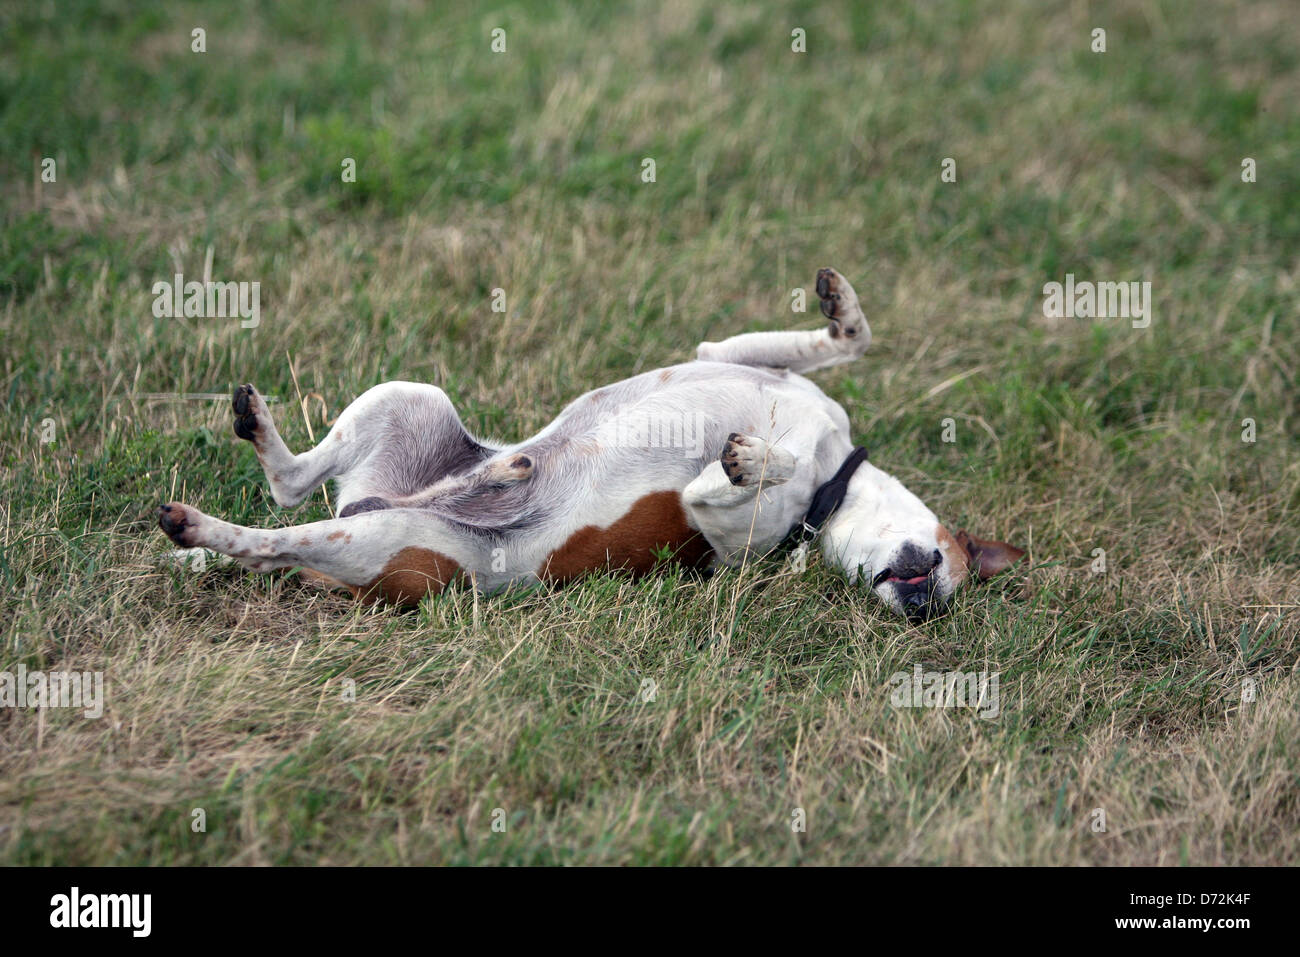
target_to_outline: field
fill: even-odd
[[[0,9],[0,403],[0,670],[103,672],[103,717],[64,708],[0,707],[0,862],[27,864],[1227,864],[1300,862],[1300,337],[1300,21],[1288,0],[1234,2],[634,3],[136,3],[22,3]],[[396,377],[442,385],[472,431],[511,441],[528,436],[580,392],[693,355],[696,343],[751,330],[818,327],[812,278],[833,264],[856,284],[876,339],[865,360],[813,376],[850,414],[858,440],[953,527],[1029,547],[1018,570],[961,593],[950,616],[912,627],[815,559],[803,572],[777,557],[705,579],[671,568],[637,581],[603,575],[562,591],[453,592],[407,613],[359,605],[290,574],[170,566],[154,509],[174,499],[243,525],[297,524],[330,514],[322,492],[294,512],[275,507],[251,448],[232,435],[228,392],[247,381],[268,394],[288,445],[306,449],[344,405],[370,385]],[[1151,322],[1045,316],[1043,285],[1076,280],[1151,282]],[[260,319],[155,317],[153,284],[211,277],[260,283]],[[1000,713],[891,705],[891,675],[923,670],[997,673]]]

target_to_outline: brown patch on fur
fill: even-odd
[[[626,570],[638,575],[648,572],[656,562],[655,552],[667,547],[672,553],[675,560],[692,567],[702,567],[713,551],[701,533],[688,525],[679,492],[668,490],[649,494],[636,501],[625,515],[606,528],[590,525],[579,529],[564,544],[549,555],[537,573],[543,581],[563,583],[590,572],[607,568]]]
[[[956,541],[970,557],[970,563],[980,580],[986,580],[1006,570],[1026,554],[1025,550],[1001,541],[983,540],[970,535],[964,530],[959,530],[956,536]]]
[[[430,593],[439,594],[452,581],[464,575],[462,569],[455,561],[440,553],[420,547],[406,547],[393,556],[374,580],[357,590],[359,595],[370,600],[382,599],[394,604],[405,606],[416,605],[423,596]]]
[[[671,370],[666,369],[660,372],[659,381],[666,383],[671,379],[673,374]]]
[[[952,582],[954,589],[964,583],[969,574],[970,556],[967,550],[944,526],[939,525],[936,532],[936,538],[946,555],[952,562]]]
[[[336,541],[344,537],[346,533],[342,531],[337,531],[327,536],[327,541]]]

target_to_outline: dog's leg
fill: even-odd
[[[449,582],[469,576],[483,561],[474,544],[434,516],[405,509],[392,509],[280,529],[254,529],[218,520],[182,503],[170,503],[159,508],[159,526],[177,545],[186,548],[202,547],[232,557],[249,569],[260,572],[302,565],[349,588],[358,597],[382,597],[400,604],[416,603],[423,594],[440,592]]]
[[[232,396],[232,407],[234,414],[234,430],[237,436],[252,443],[266,475],[274,500],[282,507],[298,505],[314,487],[333,477],[337,469],[337,446],[324,450],[324,444],[302,455],[296,455],[289,450],[275,426],[264,398],[250,383],[237,387]]]
[[[755,437],[732,433],[718,460],[710,464],[682,492],[682,501],[695,524],[714,548],[722,564],[735,564],[747,552],[764,552],[778,544],[806,509],[812,490],[811,461],[802,462],[788,450]]]
[[[434,507],[441,501],[453,506],[462,505],[477,495],[499,491],[528,481],[534,475],[535,467],[533,459],[525,454],[513,454],[489,461],[468,471],[450,475],[413,494],[389,497],[386,507],[413,508]]]
[[[866,351],[871,341],[871,332],[853,287],[845,278],[832,268],[824,268],[818,272],[816,287],[823,314],[830,320],[827,329],[813,331],[785,331],[750,333],[735,336],[718,343],[706,342],[699,345],[696,356],[700,360],[782,368],[801,373],[854,361]]]
[[[235,434],[253,443],[277,503],[286,507],[299,504],[314,488],[332,477],[338,480],[340,514],[386,507],[388,500],[416,492],[443,478],[468,470],[491,454],[494,448],[473,438],[464,428],[446,394],[435,386],[391,381],[371,388],[342,411],[327,435],[315,448],[295,456],[282,441],[261,395],[250,385],[239,386],[232,399]]]

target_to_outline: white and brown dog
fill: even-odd
[[[768,552],[802,528],[813,506],[825,556],[854,582],[863,579],[892,610],[917,620],[941,610],[972,572],[987,579],[1023,556],[1021,549],[948,531],[916,496],[853,449],[846,411],[801,374],[855,360],[870,346],[871,333],[852,286],[833,269],[822,269],[815,287],[830,325],[824,330],[750,333],[698,346],[698,360],[646,373],[579,396],[540,434],[509,447],[477,439],[465,429],[445,392],[431,385],[392,381],[371,388],[344,410],[316,448],[295,456],[281,439],[261,395],[249,384],[234,393],[235,433],[253,443],[277,504],[294,507],[326,479],[335,479],[340,518],[293,527],[262,529],[235,526],[177,502],[160,507],[159,524],[177,545],[223,552],[256,572],[301,565],[365,598],[411,604],[460,580],[486,592],[517,584],[566,581],[603,568],[643,573],[667,557],[699,567]]]

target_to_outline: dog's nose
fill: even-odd
[[[927,576],[942,563],[942,555],[936,548],[931,554],[927,555],[920,549],[910,545],[904,547],[891,564],[891,575],[906,581]]]

